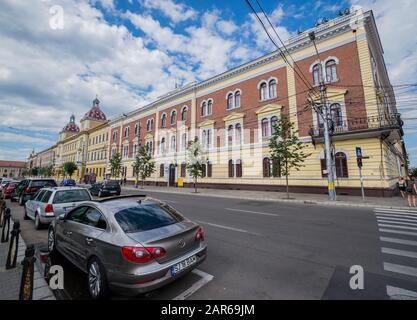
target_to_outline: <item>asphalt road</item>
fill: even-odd
[[[180,296],[185,291],[193,289],[188,299],[234,299],[238,300],[253,299],[387,299],[387,283],[417,291],[417,286],[413,277],[385,271],[383,267],[386,259],[381,251],[380,233],[375,213],[370,209],[363,209],[290,204],[258,201],[205,197],[193,194],[173,194],[153,192],[146,192],[151,196],[165,201],[181,211],[189,218],[204,225],[208,247],[208,258],[199,268],[200,274],[190,273],[172,284],[155,292],[137,298],[140,299],[171,299]],[[86,276],[68,262],[61,256],[53,257],[53,263],[63,265],[65,273],[65,297],[73,299],[87,299]],[[35,231],[33,221],[23,221],[23,209],[15,204],[8,203],[12,210],[13,218],[19,218],[21,222],[22,235],[26,242],[38,244],[47,243],[46,230]],[[365,284],[364,290],[351,290],[348,284],[352,275],[348,272],[354,264],[363,267]],[[207,281],[196,289],[204,277],[213,277],[211,281]],[[126,191],[127,195],[136,191]]]

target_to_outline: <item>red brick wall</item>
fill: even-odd
[[[166,128],[169,129],[178,126],[178,122],[182,121],[181,120],[181,111],[184,105],[188,107],[187,119],[186,124],[189,125],[191,120],[191,100],[179,104],[168,108],[167,108],[162,111],[159,112],[159,123],[157,124],[159,129],[163,128],[161,127],[162,122],[162,117],[163,113],[167,113],[167,117]],[[177,121],[176,125],[171,125],[171,116],[172,110],[176,110],[177,116]]]

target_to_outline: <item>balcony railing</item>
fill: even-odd
[[[389,114],[387,115],[375,116],[360,118],[354,118],[346,120],[341,118],[333,119],[330,124],[330,132],[334,135],[358,132],[365,131],[373,131],[393,129],[401,129],[403,125],[400,114]],[[310,136],[315,137],[324,137],[324,129],[321,125],[317,125],[311,127],[309,132]]]

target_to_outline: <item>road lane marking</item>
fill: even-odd
[[[402,250],[395,249],[391,248],[382,247],[381,250],[383,252],[381,253],[394,255],[407,257],[412,258],[417,258],[417,252]]]
[[[237,209],[229,208],[225,208],[225,210],[240,212],[251,213],[262,215],[269,216],[273,216],[277,217],[281,215],[275,214],[262,212],[252,211]]]
[[[400,215],[412,215],[417,216],[417,211],[403,211],[387,210],[374,210],[374,212],[379,213],[397,214]]]
[[[242,229],[232,227],[221,225],[211,223],[202,221],[200,221],[194,220],[199,223],[204,224],[211,226],[228,230],[230,230],[238,232],[245,233],[249,234],[256,235],[260,236],[262,234],[252,232]]]
[[[381,228],[380,227],[379,232],[390,233],[406,235],[416,236],[417,238],[417,233],[413,232],[402,231],[389,229]]]
[[[204,272],[198,269],[194,269],[192,272],[196,274],[201,277],[201,279],[193,284],[192,286],[177,296],[172,299],[173,300],[184,300],[191,296],[193,294],[198,290],[209,282],[213,280],[214,276]]]
[[[406,275],[413,276],[417,277],[417,268],[406,266],[395,264],[384,262],[384,270],[391,272],[398,273]]]
[[[393,209],[387,208],[375,207],[374,210],[387,211],[405,212],[407,212],[416,213],[417,215],[417,209],[403,208],[405,209],[399,209],[391,208]]]
[[[386,216],[379,216],[378,214],[377,219],[382,219],[396,221],[414,222],[416,222],[417,224],[417,219],[401,218]]]
[[[377,216],[385,216],[399,218],[413,219],[417,219],[417,216],[402,214],[393,214],[379,213],[374,214]]]
[[[400,288],[387,285],[386,287],[387,293],[387,294],[391,299],[398,300],[417,300],[417,292],[412,291]]]
[[[400,226],[388,224],[384,224],[378,223],[379,226],[382,227],[396,228],[400,229],[413,230],[417,230],[417,227]]]
[[[380,223],[386,223],[402,225],[413,226],[417,226],[417,223],[413,223],[400,221],[394,221],[378,219],[377,221]]]
[[[380,241],[383,242],[388,242],[392,243],[408,245],[417,246],[417,241],[406,240],[402,239],[387,237],[380,237]]]

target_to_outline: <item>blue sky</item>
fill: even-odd
[[[24,160],[33,148],[39,151],[55,142],[61,129],[68,121],[71,114],[75,114],[77,123],[90,106],[97,93],[102,103],[102,108],[109,118],[145,105],[174,88],[176,82],[185,84],[194,80],[202,80],[271,51],[273,47],[251,13],[249,8],[244,0],[188,0],[36,0],[30,6],[24,1],[2,0],[0,4],[0,144],[0,159]],[[385,57],[392,84],[416,83],[417,65],[417,44],[415,38],[415,30],[417,26],[417,0],[392,0],[292,1],[259,0],[283,39],[313,26],[319,18],[334,18],[340,10],[356,6],[374,10],[385,51]],[[407,145],[413,165],[417,167],[417,131],[416,92],[401,90],[399,94],[400,110],[406,120]],[[63,9],[62,29],[50,22],[56,15],[56,7]]]

